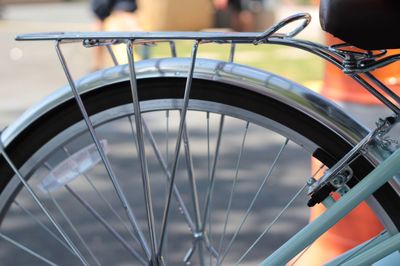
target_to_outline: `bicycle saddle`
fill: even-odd
[[[348,43],[357,47],[368,50],[389,49],[400,48],[400,28],[399,24],[400,6],[400,1],[396,0],[320,0],[320,21],[322,29],[330,33]]]

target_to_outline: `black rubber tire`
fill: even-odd
[[[241,108],[265,116],[290,128],[316,143],[320,148],[314,152],[314,156],[327,165],[331,166],[348,151],[352,148],[343,138],[315,119],[289,106],[285,102],[276,100],[236,86],[204,80],[193,79],[191,98],[217,102]],[[44,115],[25,130],[7,147],[6,151],[17,166],[21,166],[41,147],[56,135],[72,125],[82,120],[82,116],[73,98]],[[103,87],[84,94],[82,98],[89,114],[92,115],[110,108],[129,103],[132,99],[130,87],[128,82],[123,82],[106,87]],[[182,98],[186,80],[181,78],[138,79],[139,95],[140,100],[171,98]],[[375,192],[374,196],[381,205],[396,226],[400,229],[400,211],[398,207],[400,202],[398,195],[389,184],[385,185]],[[352,187],[374,168],[367,160],[361,158],[352,164],[356,178],[352,179],[351,184]],[[6,164],[4,158],[0,158],[0,192],[4,189],[14,174]]]

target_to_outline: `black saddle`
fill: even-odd
[[[389,49],[400,48],[400,0],[320,0],[320,22],[323,29],[346,42],[357,47],[368,50]]]

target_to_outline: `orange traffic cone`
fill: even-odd
[[[363,202],[310,246],[308,250],[297,259],[295,265],[314,266],[322,265],[330,260],[363,242],[367,241],[383,230],[383,226],[369,207],[365,202]],[[363,105],[376,105],[381,103],[377,99],[370,94],[352,79],[343,74],[336,66],[326,63],[325,74],[321,94],[335,101],[348,102]],[[373,71],[374,75],[398,94],[400,93],[400,63],[398,62],[383,68]],[[310,221],[313,220],[326,210],[321,203],[311,209]],[[327,44],[341,43],[341,41],[327,34]],[[312,164],[313,174],[318,168],[320,163],[313,159]],[[400,50],[391,50],[389,54],[399,53]]]
[[[343,72],[335,66],[333,64],[327,63],[325,69],[324,81],[320,93],[330,99],[337,101],[368,105],[374,105],[381,104],[381,102],[370,94],[355,81],[351,78],[343,74]],[[400,62],[396,62],[372,72],[373,76],[374,75],[386,85],[390,87],[393,91],[399,94],[400,92]],[[333,44],[342,43],[342,41],[328,34],[326,36],[326,42],[331,45]],[[400,49],[393,50],[389,50],[387,55],[400,53]]]

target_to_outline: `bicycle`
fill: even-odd
[[[283,20],[262,33],[185,33],[173,32],[139,33],[53,33],[20,35],[17,40],[55,40],[55,47],[69,84],[42,102],[1,133],[1,149],[0,174],[2,178],[0,200],[2,227],[0,237],[19,253],[10,252],[13,262],[33,264],[32,260],[44,264],[111,264],[122,263],[154,265],[185,263],[210,264],[236,264],[260,262],[264,265],[282,265],[305,252],[312,242],[366,198],[385,226],[385,231],[332,261],[329,265],[356,265],[371,264],[400,249],[398,202],[398,180],[394,177],[399,171],[397,164],[400,154],[396,140],[390,135],[398,120],[400,98],[372,75],[370,71],[398,60],[400,55],[385,56],[385,51],[370,52],[388,44],[389,37],[363,51],[354,51],[346,44],[329,47],[293,38],[311,22],[309,14],[297,14]],[[379,121],[376,129],[369,132],[331,102],[293,82],[273,74],[234,63],[235,44],[282,45],[302,49],[317,55],[336,65],[355,79],[393,111],[394,115]],[[73,80],[60,46],[70,42],[82,42],[85,47],[106,46],[117,66],[94,73],[78,81]],[[318,181],[312,177],[292,179],[282,178],[286,170],[279,167],[280,161],[299,148],[321,161],[321,167],[330,167]],[[284,223],[297,218],[295,210],[307,202],[310,207],[320,202],[329,207],[325,213],[297,233]],[[134,61],[133,45],[150,45],[166,41],[171,47],[171,58]],[[230,45],[230,58],[227,62],[196,58],[199,45],[210,42]],[[193,40],[192,57],[178,59],[174,46],[174,40]],[[120,66],[109,47],[117,44],[126,44],[129,64]],[[290,33],[280,33],[288,24],[302,22]],[[269,196],[284,207],[270,215],[276,206]],[[336,203],[330,195],[335,191],[342,196]],[[247,203],[242,199],[251,191],[255,192]],[[264,238],[276,230],[273,241]],[[359,41],[358,46],[362,48],[369,41]],[[294,215],[284,216],[289,209]],[[275,223],[279,220],[283,223],[280,227]],[[11,237],[16,230],[20,235]],[[18,225],[26,226],[24,232]]]

